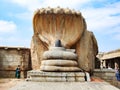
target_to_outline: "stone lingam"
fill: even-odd
[[[64,9],[65,8],[56,7],[58,8],[53,8],[47,7],[49,8],[44,8],[38,9],[35,13],[33,18],[33,22],[34,34],[32,38],[31,48],[31,52],[32,66],[33,70],[28,72],[28,80],[39,81],[84,81],[86,80],[85,75],[89,76],[88,73],[82,72],[84,71],[89,72],[94,70],[94,63],[96,55],[97,55],[98,49],[96,40],[92,32],[88,31],[87,32],[87,28],[85,20],[82,15],[79,11],[72,10],[68,8]]]
[[[57,40],[55,44],[55,47],[50,47],[49,51],[45,51],[43,54],[43,60],[41,62],[40,70],[45,71],[62,71],[66,72],[71,71],[80,71],[82,70],[78,67],[77,58],[77,54],[75,54],[75,50],[73,49],[65,49],[63,46],[62,48],[61,41],[59,40]]]

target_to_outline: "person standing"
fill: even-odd
[[[15,77],[19,79],[20,77],[21,70],[20,69],[20,65],[18,65],[16,69],[15,76]]]
[[[120,69],[118,64],[116,62],[115,64],[115,72],[116,78],[119,82],[120,80]]]

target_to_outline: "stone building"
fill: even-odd
[[[26,75],[27,71],[31,69],[31,63],[30,54],[30,50],[29,48],[19,47],[0,47],[0,77],[5,77],[9,78],[7,77],[14,78],[15,76],[15,71],[17,66],[20,65],[21,69],[21,75],[22,79],[24,77],[26,77]]]
[[[100,66],[101,69],[96,68],[94,71],[94,76],[98,77],[106,81],[119,88],[120,88],[120,82],[116,80],[115,73],[115,63],[117,63],[120,69],[120,49],[116,49],[118,50],[111,51],[106,53],[104,52],[100,52],[97,56],[99,62],[100,60],[100,64],[99,64],[96,62],[95,64],[97,67]]]
[[[100,53],[96,56],[100,59],[101,63],[101,68],[108,68],[109,67],[113,69],[115,68],[115,64],[116,62],[119,66],[120,69],[120,49],[119,49],[105,53]]]

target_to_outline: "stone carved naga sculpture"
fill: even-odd
[[[77,65],[74,61],[74,63],[78,68],[74,70],[76,71],[80,69],[77,69],[80,68],[86,71],[90,71],[94,69],[94,62],[96,55],[98,51],[97,43],[95,38],[92,32],[88,31],[87,32],[87,28],[85,20],[80,12],[76,12],[75,10],[71,10],[67,8],[66,9],[58,7],[57,8],[53,8],[47,7],[49,8],[44,8],[38,9],[35,13],[33,18],[33,22],[34,34],[32,38],[31,48],[31,52],[32,64],[33,69],[37,69],[46,70],[45,67],[42,66],[44,62],[44,66],[47,62],[42,60],[47,56],[44,56],[45,52],[51,50],[51,47],[55,49],[54,46],[55,46],[55,42],[56,40],[60,40],[61,42],[61,47],[66,50],[69,49],[74,50],[74,54],[77,55]]]

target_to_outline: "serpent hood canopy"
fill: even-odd
[[[67,47],[65,48],[69,48],[73,45],[81,38],[82,34],[86,29],[86,25],[85,21],[83,17],[79,11],[77,12],[78,11],[67,9],[69,8],[64,9],[59,7],[55,8],[53,8],[47,7],[49,8],[44,8],[38,9],[35,13],[33,18],[33,22],[34,34],[37,34],[39,36],[40,40],[41,40],[46,43],[48,47],[51,46],[53,46],[55,42],[57,39],[61,40],[62,44],[62,46]]]
[[[61,48],[62,47],[64,48],[66,52],[74,50],[75,54],[77,55],[77,59],[76,60],[78,64],[78,67],[87,71],[93,71],[94,69],[95,60],[98,50],[97,41],[93,33],[93,32],[87,30],[87,28],[85,20],[82,15],[79,11],[72,10],[68,8],[64,8],[56,7],[58,8],[53,8],[47,7],[49,8],[42,8],[35,11],[33,18],[33,24],[34,34],[31,41],[31,50],[32,64],[32,68],[34,69],[38,69],[42,66],[43,56],[44,52],[49,51],[54,47],[57,46],[57,48]],[[61,45],[57,42],[55,42],[60,40],[61,41]],[[53,55],[56,54],[56,55],[61,56],[55,52]],[[53,49],[53,51],[56,51],[56,49]],[[60,54],[63,55],[63,54],[64,53]],[[64,56],[66,56],[65,54]],[[48,54],[49,56],[49,53]]]

